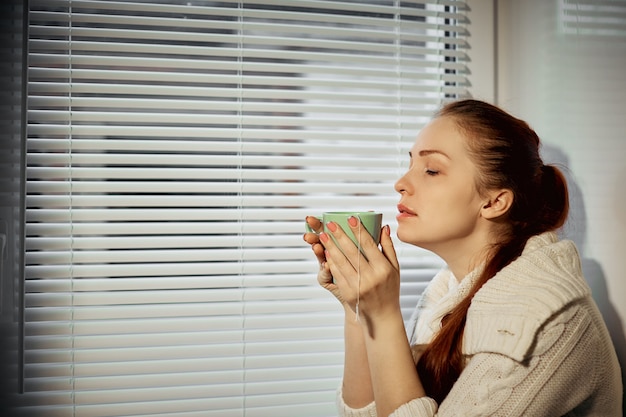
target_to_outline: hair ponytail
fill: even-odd
[[[535,235],[560,228],[566,221],[568,213],[568,193],[565,177],[556,167],[543,164],[539,155],[539,139],[535,132],[523,121],[512,116],[495,106],[477,100],[463,100],[448,104],[439,111],[436,117],[452,117],[467,140],[470,155],[479,170],[476,187],[479,191],[502,188],[510,189],[514,195],[513,203],[507,215],[507,227],[499,232],[500,240],[487,260],[482,271],[467,296],[443,318],[441,328],[419,359],[416,367],[428,396],[441,403],[445,398],[463,370],[464,360],[462,348],[463,334],[468,310],[474,296],[482,286],[498,272],[517,258],[522,252],[528,239]]]
[[[541,168],[541,174],[539,186],[538,200],[540,203],[540,214],[536,217],[543,224],[539,228],[543,230],[553,230],[562,226],[567,219],[569,206],[569,196],[566,179],[561,171],[556,167],[552,165],[543,165]]]

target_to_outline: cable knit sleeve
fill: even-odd
[[[393,412],[389,417],[408,417],[425,416],[423,417],[435,416],[437,411],[437,404],[433,399],[426,397],[413,400],[403,405]],[[374,401],[362,409],[353,409],[346,405],[342,398],[341,389],[338,389],[337,406],[340,417],[377,417],[377,414]]]
[[[390,417],[414,417],[421,416],[425,417],[437,415],[437,403],[431,398],[426,397],[422,398],[416,399],[400,407],[391,414]]]
[[[371,403],[363,408],[357,409],[352,408],[345,404],[343,400],[342,391],[340,387],[337,391],[337,396],[336,403],[339,417],[377,417],[376,407],[374,402]]]
[[[521,416],[548,417],[569,415],[576,407],[582,407],[584,415],[598,415],[616,417],[621,416],[621,407],[618,400],[621,396],[621,382],[616,379],[618,364],[606,341],[607,336],[600,325],[601,318],[594,306],[585,299],[570,305],[553,317],[538,333],[536,342],[526,360],[522,362],[501,354],[485,352],[474,354],[446,399],[442,403],[438,413],[438,417]]]

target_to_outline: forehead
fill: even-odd
[[[465,138],[463,137],[454,121],[448,117],[438,117],[429,122],[419,133],[412,149],[413,155],[418,154],[422,151],[427,150],[432,150],[444,153],[451,158],[454,156],[458,157],[462,155],[467,155]]]

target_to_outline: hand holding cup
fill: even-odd
[[[325,212],[319,219],[323,225],[324,231],[330,235],[334,239],[328,229],[328,222],[337,223],[358,248],[360,245],[358,239],[350,228],[348,221],[351,217],[357,218],[363,227],[363,231],[369,233],[373,238],[376,243],[380,242],[380,236],[382,220],[382,213],[370,211],[363,212],[355,211],[335,211],[331,212]],[[319,234],[320,230],[313,230],[307,221],[305,225],[307,232]]]

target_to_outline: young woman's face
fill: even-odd
[[[397,181],[395,188],[401,195],[398,207],[398,236],[400,240],[432,251],[440,255],[470,247],[475,243],[481,208],[485,205],[476,188],[477,168],[469,158],[465,139],[450,118],[441,117],[433,120],[420,132],[410,154],[411,158],[408,172]]]

